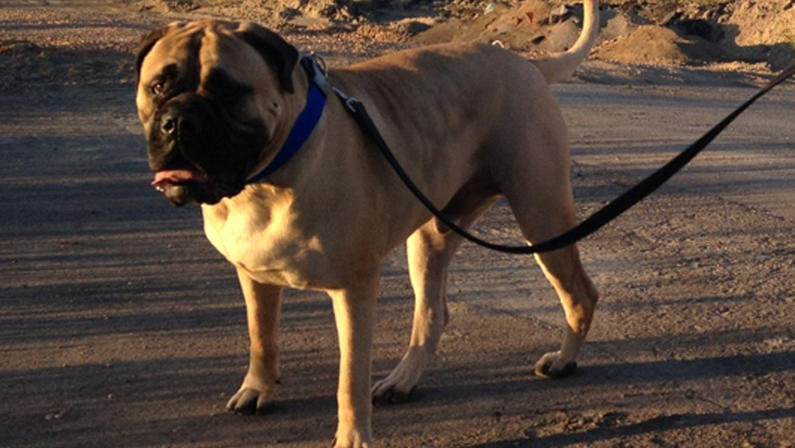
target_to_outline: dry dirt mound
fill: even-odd
[[[795,60],[795,0],[767,0],[763,2],[751,0],[738,0],[708,5],[692,3],[680,6],[665,4],[643,8],[633,7],[629,8],[651,22],[650,27],[641,27],[597,49],[596,57],[616,61],[697,65],[713,62],[728,62],[767,63],[774,71],[782,68]]]
[[[697,36],[677,33],[674,29],[652,25],[644,25],[636,28],[629,33],[598,47],[593,54],[593,58],[617,62],[662,65],[670,64],[683,65],[711,62],[719,62],[724,60],[721,50],[715,44]]]
[[[729,55],[736,58],[753,62],[767,61],[776,68],[780,68],[792,62],[795,49],[795,0],[777,0],[755,1],[747,0],[728,4],[726,16],[719,18],[718,22],[726,34],[721,43],[724,51]]]
[[[604,6],[602,12],[602,31],[593,58],[617,62],[663,65],[702,65],[717,62],[767,63],[773,69],[780,69],[795,59],[795,0],[737,0],[708,4],[701,3],[645,2],[626,2],[618,6]],[[507,6],[492,3],[468,18],[450,19],[413,38],[419,43],[431,43],[449,41],[465,41],[498,42],[505,46],[522,51],[537,52],[563,51],[577,39],[582,18],[582,7],[578,5],[554,5],[545,0],[528,0]]]

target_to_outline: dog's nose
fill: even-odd
[[[162,133],[169,136],[173,136],[176,132],[177,128],[177,119],[173,116],[169,114],[164,116],[161,121],[161,125],[160,128]]]
[[[212,121],[212,116],[208,111],[210,104],[197,94],[191,92],[187,92],[173,98],[161,108],[152,129],[152,139],[161,145],[170,146],[175,143],[182,146],[197,147],[205,144],[206,133],[201,125]]]

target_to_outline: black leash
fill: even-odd
[[[461,228],[439,210],[418,188],[403,169],[386,143],[361,102],[335,89],[366,134],[372,138],[382,153],[401,179],[416,197],[446,226],[471,242],[492,250],[514,254],[532,254],[556,250],[572,244],[595,232],[656,190],[691,161],[697,155],[742,113],[757,100],[778,85],[795,74],[795,64],[786,69],[751,98],[735,110],[698,140],[661,168],[572,229],[552,239],[529,246],[508,246],[491,243],[481,239]]]

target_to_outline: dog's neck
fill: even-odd
[[[309,85],[304,108],[296,119],[288,136],[281,148],[271,162],[261,170],[250,173],[246,183],[250,184],[264,181],[270,175],[279,169],[293,157],[308,139],[319,122],[326,103],[326,95],[322,89],[326,83],[324,74],[311,57],[302,57],[300,63],[306,72],[309,80]]]

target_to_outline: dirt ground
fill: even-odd
[[[536,24],[549,14],[521,9],[537,3],[500,3],[487,15],[485,2],[392,2],[388,9],[355,8],[354,2],[239,0],[0,0],[0,399],[0,446],[10,448],[327,447],[335,429],[337,350],[330,302],[322,294],[293,291],[286,295],[282,325],[283,379],[274,413],[246,418],[225,413],[224,404],[241,382],[248,359],[244,307],[233,270],[205,241],[197,208],[173,209],[153,190],[134,104],[132,55],[142,33],[175,19],[214,16],[252,19],[275,26],[301,50],[321,52],[331,64],[342,64],[429,41],[463,38],[492,41],[526,52],[556,51],[576,34],[576,6],[558,27]],[[793,447],[795,421],[795,243],[791,234],[795,223],[795,91],[789,83],[752,108],[684,172],[656,194],[581,245],[585,264],[603,296],[577,375],[557,382],[533,377],[532,362],[558,345],[564,322],[554,294],[531,259],[495,254],[465,244],[450,273],[451,319],[437,357],[410,403],[375,408],[374,429],[379,447],[409,448],[608,447]],[[605,11],[612,18],[593,57],[571,81],[554,88],[570,127],[575,193],[581,217],[589,215],[670,158],[754,92],[753,88],[790,59],[787,24],[794,23],[792,0],[743,1],[668,9],[631,2]],[[403,354],[411,325],[412,298],[402,249],[384,263],[374,370],[377,379],[387,374]],[[504,204],[497,205],[477,226],[476,231],[492,240],[516,243],[520,237]],[[652,55],[644,40],[670,44]],[[535,47],[522,46],[521,35],[532,35]],[[467,34],[476,22],[487,32]]]

